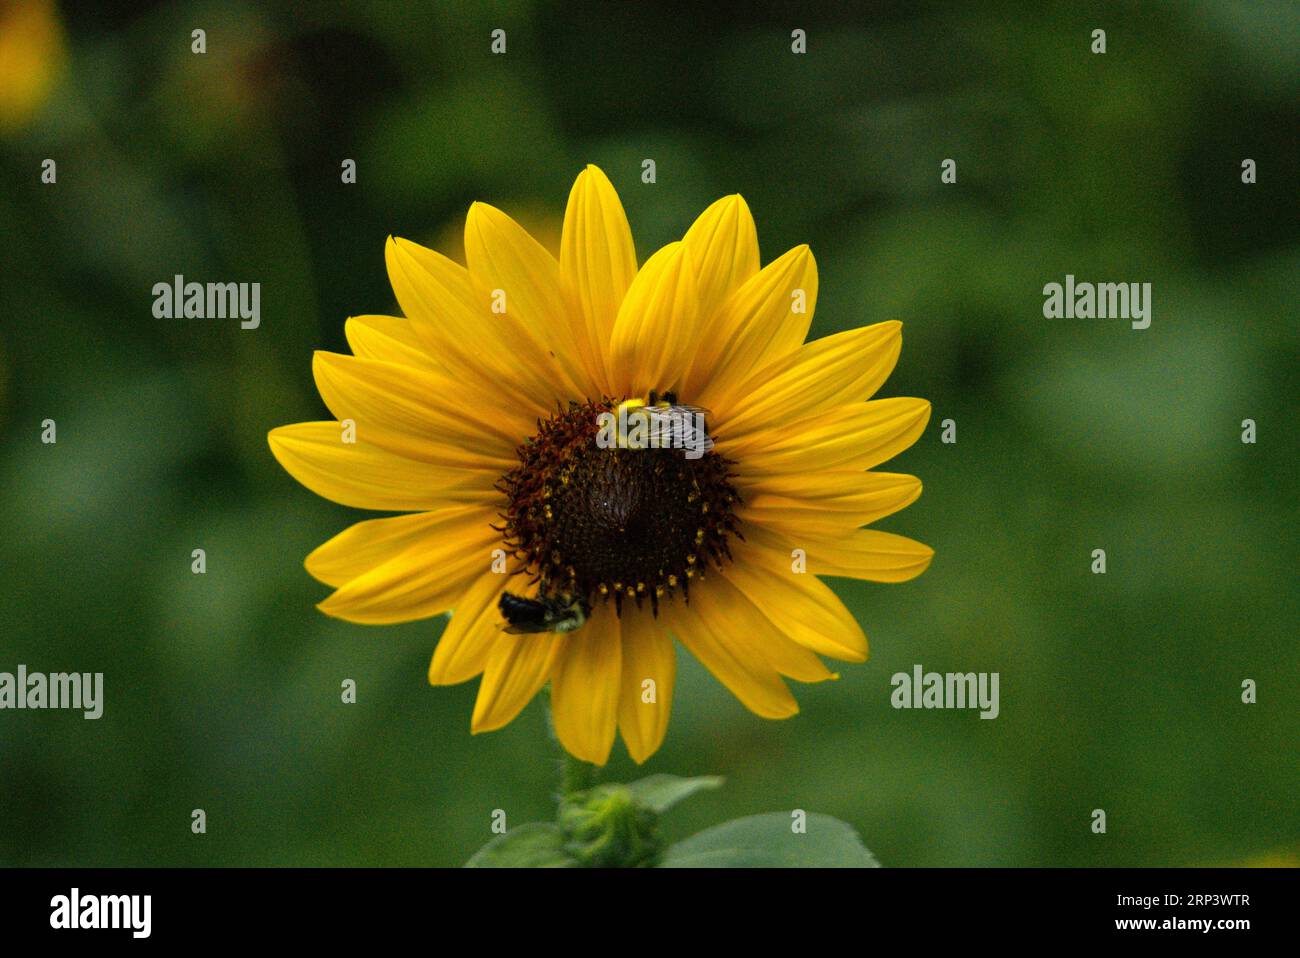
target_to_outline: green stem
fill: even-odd
[[[575,758],[566,752],[564,756],[561,780],[562,796],[568,797],[592,787],[596,780],[596,768],[591,764]]]

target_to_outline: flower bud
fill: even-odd
[[[568,797],[562,802],[558,822],[566,837],[565,849],[584,867],[651,867],[658,859],[662,844],[658,831],[658,816],[652,811],[636,803],[629,789],[622,785],[603,785]]]

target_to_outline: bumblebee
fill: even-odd
[[[590,613],[590,607],[580,599],[559,596],[530,599],[507,592],[503,592],[497,605],[506,622],[505,631],[512,634],[527,634],[548,632],[567,633],[575,631],[585,623]]]
[[[645,417],[648,435],[654,437],[651,446],[679,448],[687,451],[688,458],[698,458],[713,449],[714,443],[707,431],[705,420],[708,410],[695,406],[679,404],[675,392],[651,390],[644,402],[638,399],[629,400],[620,405],[620,424],[626,423],[636,417]],[[626,448],[640,448],[638,444],[630,442],[627,431],[620,429],[620,445]]]

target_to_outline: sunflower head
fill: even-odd
[[[754,223],[744,199],[731,195],[709,206],[685,234],[638,265],[624,209],[605,174],[589,165],[571,190],[557,260],[503,212],[476,202],[465,220],[465,266],[407,241],[389,239],[386,264],[403,317],[359,316],[346,322],[351,355],[316,354],[316,384],[334,420],[282,427],[270,433],[272,451],[288,471],[315,492],[346,505],[400,514],[358,522],[307,558],[308,571],[334,589],[321,610],[355,622],[378,624],[450,614],[429,669],[434,685],[482,678],[470,728],[480,732],[503,727],[549,682],[556,735],[574,756],[603,765],[618,731],[638,763],[658,749],[668,725],[679,642],[756,714],[781,719],[798,711],[784,679],[811,682],[834,677],[820,657],[862,662],[868,651],[862,630],[819,574],[901,582],[925,570],[933,552],[918,542],[862,527],[907,505],[921,493],[919,479],[874,469],[912,444],[924,429],[930,406],[917,399],[872,399],[900,355],[900,325],[889,322],[805,342],[818,293],[815,260],[802,246],[761,267]]]
[[[574,403],[541,424],[536,434],[518,448],[519,466],[504,476],[500,488],[509,500],[501,531],[512,555],[534,577],[541,595],[577,597],[589,606],[612,601],[619,616],[626,601],[657,615],[660,603],[680,594],[687,601],[690,581],[710,563],[720,566],[729,556],[727,538],[737,530],[734,509],[740,497],[728,479],[728,461],[715,453],[687,459],[685,450],[668,446],[639,448],[629,436],[609,449],[597,442],[600,418],[616,406],[610,399],[597,402]]]

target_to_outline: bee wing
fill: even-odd
[[[668,430],[674,437],[674,445],[680,444],[682,448],[693,449],[703,452],[711,451],[714,447],[714,443],[703,425],[697,427],[695,417],[685,411],[694,407],[675,407],[671,409],[664,409],[656,417],[661,429]],[[702,414],[704,410],[694,410],[697,414]]]
[[[708,452],[713,450],[715,446],[714,440],[705,433],[698,435],[687,436],[684,442],[685,447],[695,449],[702,452]]]
[[[685,427],[693,427],[695,415],[706,417],[710,414],[708,410],[701,407],[681,405],[673,406],[646,407],[644,411],[648,416],[661,421],[671,421],[676,420],[682,422]]]

